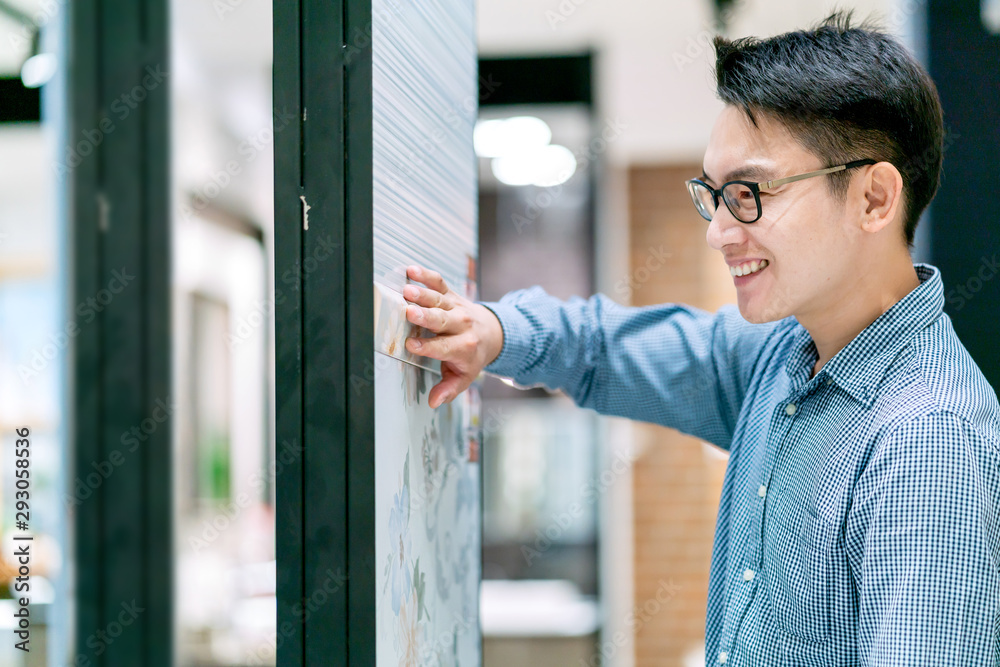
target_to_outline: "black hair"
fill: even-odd
[[[782,122],[802,145],[832,166],[866,158],[890,162],[900,171],[903,183],[904,238],[908,248],[912,248],[917,221],[938,189],[943,151],[943,115],[936,87],[927,72],[900,43],[870,22],[851,26],[852,12],[837,11],[809,31],[794,31],[764,39],[750,37],[733,40],[715,37],[717,95],[725,103],[742,109],[756,127],[756,112]],[[852,173],[851,169],[829,175],[830,192],[841,199],[845,198]]]

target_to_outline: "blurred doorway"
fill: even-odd
[[[481,601],[484,666],[514,664],[555,665],[591,663],[599,630],[599,495],[594,484],[598,466],[597,417],[591,412],[578,409],[567,396],[541,388],[522,389],[490,376],[483,383],[483,577]],[[561,299],[590,296],[595,284],[594,249],[595,184],[599,174],[601,153],[592,142],[602,128],[595,128],[591,94],[592,56],[586,55],[480,59],[480,113],[474,138],[479,162],[480,245],[482,300],[493,302],[511,290],[539,285]]]

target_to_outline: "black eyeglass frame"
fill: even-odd
[[[707,216],[696,193],[695,187],[703,187],[712,193],[715,210],[718,210],[719,198],[723,200],[735,219],[746,224],[750,224],[759,220],[762,215],[760,192],[765,191],[789,183],[813,177],[837,172],[861,166],[876,164],[877,160],[869,159],[862,159],[840,165],[797,175],[763,182],[754,182],[742,180],[735,180],[724,183],[718,190],[699,179],[690,179],[685,183],[696,209],[703,218],[710,222],[714,213]],[[724,189],[733,184],[739,184],[747,187],[754,195],[757,213],[753,220],[744,220],[735,212],[723,193]]]

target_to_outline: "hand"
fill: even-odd
[[[403,297],[414,305],[408,305],[406,311],[407,320],[436,334],[428,338],[407,338],[406,347],[411,353],[440,360],[443,379],[431,389],[428,400],[431,409],[453,399],[468,388],[484,367],[496,359],[503,347],[503,332],[499,321],[490,309],[470,301],[449,288],[438,273],[416,266],[409,266],[406,273],[408,278],[425,284],[430,290],[409,284],[403,287]]]

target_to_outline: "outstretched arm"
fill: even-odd
[[[538,287],[508,293],[498,302],[484,304],[496,313],[504,329],[504,345],[499,357],[484,369],[488,372],[510,377],[523,386],[539,384],[564,390],[579,405],[599,412],[668,426],[728,449],[756,359],[775,324],[752,325],[743,320],[735,306],[724,306],[715,314],[683,304],[671,303],[642,307],[625,307],[602,294],[561,301]]]
[[[725,306],[715,314],[679,303],[635,308],[622,306],[601,294],[561,302],[538,286],[509,293],[496,303],[473,303],[447,288],[437,273],[411,266],[408,277],[425,283],[430,289],[407,285],[403,296],[419,306],[408,308],[407,318],[438,335],[420,341],[420,350],[408,342],[411,352],[442,360],[443,381],[431,390],[432,407],[455,397],[482,371],[511,377],[522,385],[540,384],[565,391],[579,405],[602,413],[666,425],[728,449],[753,368],[771,332],[779,323],[752,325],[743,320],[735,306]]]

